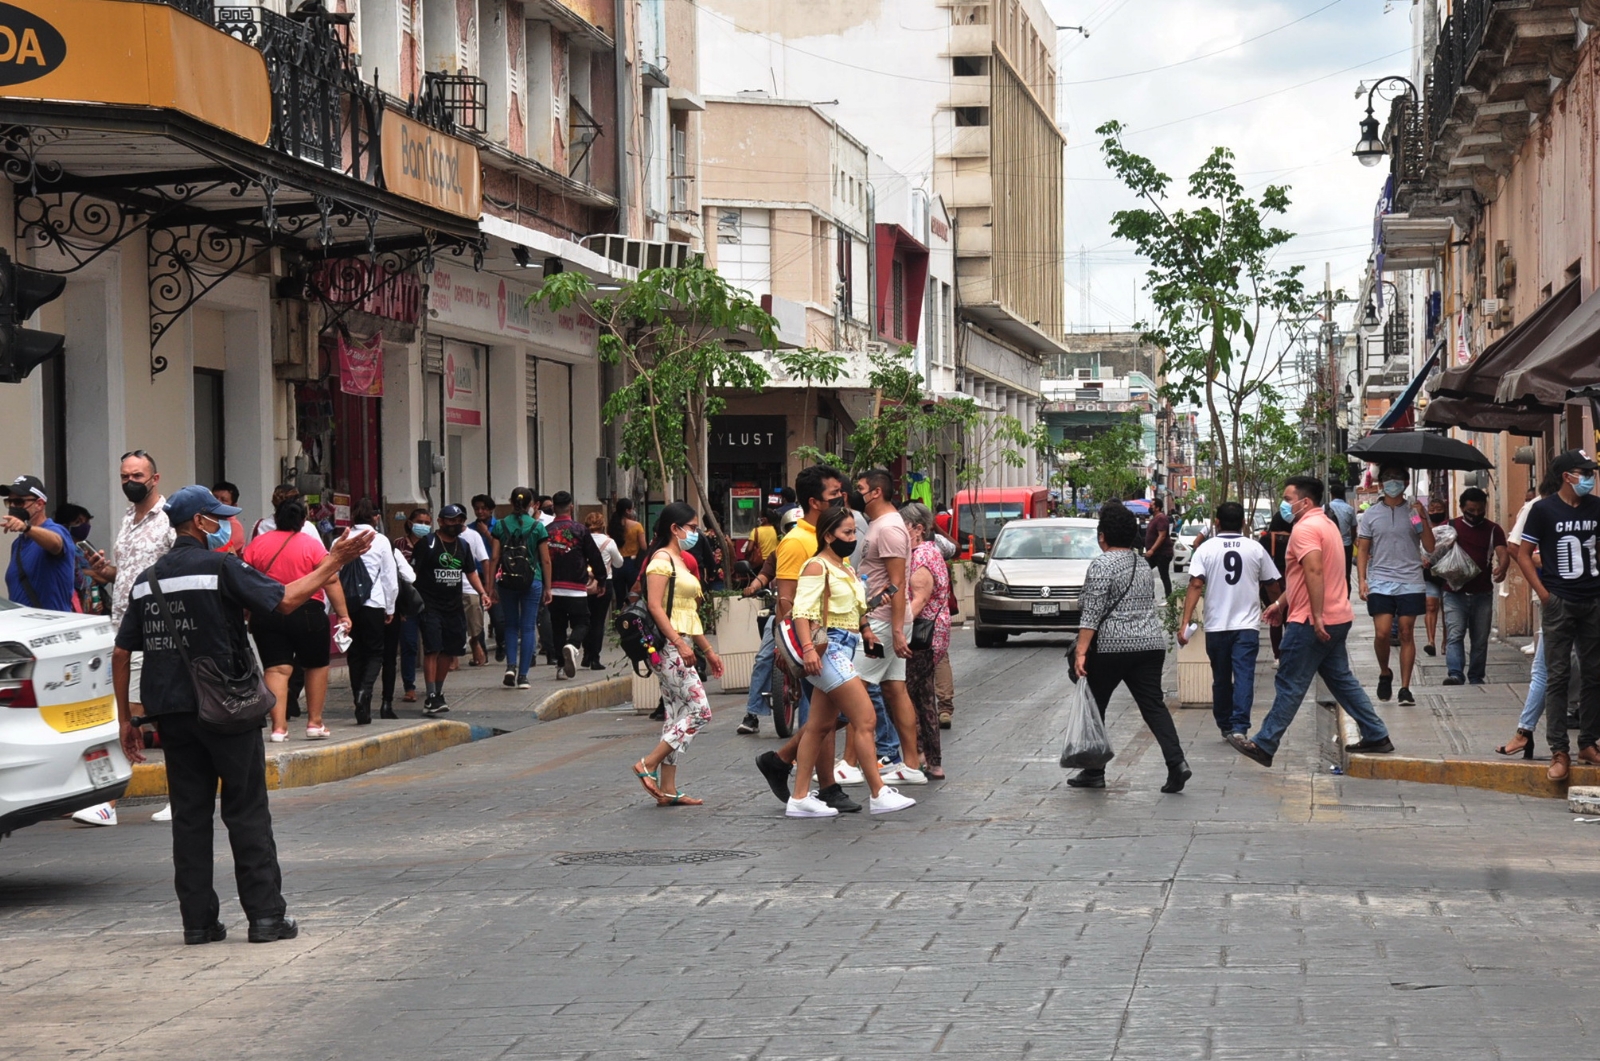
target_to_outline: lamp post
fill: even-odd
[[[1415,85],[1407,78],[1397,75],[1391,75],[1379,79],[1371,87],[1367,95],[1366,117],[1360,122],[1360,139],[1352,153],[1366,167],[1376,166],[1389,151],[1381,137],[1381,126],[1374,114],[1373,99],[1380,87],[1392,82],[1403,84],[1413,102],[1420,99],[1420,95]]]

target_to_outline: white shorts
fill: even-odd
[[[884,648],[883,658],[873,658],[865,654],[864,645],[857,648],[854,662],[857,675],[869,685],[880,685],[886,682],[906,682],[906,660],[897,656],[893,649],[892,630],[889,622],[876,619],[869,619],[870,628]]]
[[[129,690],[128,697],[130,704],[142,704],[141,693],[141,686],[142,668],[144,653],[140,651],[135,651],[130,654]]]

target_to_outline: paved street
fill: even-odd
[[[1055,762],[1062,647],[1033,641],[981,653],[957,633],[958,718],[944,748],[949,782],[910,790],[921,802],[903,815],[788,822],[750,763],[772,740],[735,736],[735,698],[717,697],[717,719],[684,759],[680,782],[707,806],[664,810],[648,804],[627,766],[652,743],[654,726],[624,709],[536,725],[341,783],[272,794],[288,894],[304,930],[296,942],[247,946],[224,844],[217,869],[230,939],[207,947],[181,947],[165,828],[134,807],[114,831],[45,823],[0,842],[0,1058],[339,1059],[888,1058],[942,1054],[987,1058],[1516,1058],[1597,1056],[1590,982],[1600,956],[1594,834],[1553,801],[1324,775],[1312,759],[1313,718],[1303,713],[1270,772],[1240,758],[1217,739],[1208,712],[1183,711],[1178,720],[1196,775],[1183,795],[1161,796],[1161,760],[1125,696],[1113,704],[1114,759],[1106,792],[1069,791]]]

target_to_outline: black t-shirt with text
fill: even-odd
[[[432,605],[460,607],[463,581],[474,568],[469,547],[459,539],[448,543],[436,533],[415,544],[411,561],[416,574],[415,587],[426,603]]]
[[[1540,578],[1552,594],[1567,600],[1586,601],[1600,598],[1600,498],[1591,495],[1580,498],[1577,505],[1570,505],[1558,494],[1540,500],[1534,504],[1525,522],[1522,537],[1536,546],[1540,554],[1541,565]]]

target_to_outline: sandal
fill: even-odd
[[[664,794],[657,797],[658,806],[703,806],[703,800],[687,796],[681,792],[677,792],[669,796]]]
[[[648,793],[659,802],[665,798],[659,787],[659,775],[658,770],[644,770],[644,761],[640,760],[633,765],[633,772]]]
[[[1505,756],[1521,755],[1523,759],[1532,759],[1534,751],[1534,735],[1532,731],[1517,728],[1516,737],[1513,741],[1494,749],[1499,754]]]
[[[306,740],[317,740],[328,739],[331,735],[331,731],[324,725],[308,725],[306,732]]]
[[[270,741],[274,743],[280,743],[288,741],[289,735],[287,730],[273,730],[270,734]]]

